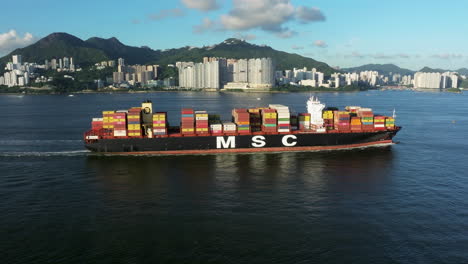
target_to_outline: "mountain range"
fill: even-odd
[[[387,75],[391,73],[405,75],[411,75],[415,73],[414,71],[407,69],[401,68],[393,64],[368,64],[363,66],[348,68],[342,69],[343,71],[350,72],[372,71],[376,71],[380,74],[382,74]]]
[[[67,33],[53,33],[26,47],[17,49],[0,59],[0,69],[4,68],[4,64],[11,60],[13,54],[23,55],[23,61],[42,63],[47,59],[66,57],[73,57],[76,65],[87,66],[106,60],[115,60],[119,58],[124,58],[127,64],[158,64],[164,66],[168,64],[173,64],[178,61],[188,61],[201,62],[204,57],[220,57],[241,59],[248,58],[271,57],[276,63],[279,70],[307,67],[309,69],[314,68],[328,75],[338,71],[327,64],[301,55],[279,51],[265,45],[257,45],[235,38],[230,38],[220,43],[211,46],[197,47],[185,47],[162,50],[154,50],[146,46],[140,47],[127,46],[114,37],[106,39],[94,37],[84,40]],[[413,75],[415,71],[398,67],[393,64],[368,64],[363,66],[340,69],[344,72],[377,71],[381,74],[397,73],[403,75]],[[425,67],[419,71],[426,72],[445,72],[450,70],[436,69]],[[468,75],[468,69],[463,68],[456,71],[463,75]]]
[[[23,56],[23,61],[42,63],[47,59],[66,57],[73,57],[75,64],[79,64],[83,66],[89,65],[106,60],[124,58],[127,64],[157,64],[162,65],[173,64],[178,61],[188,61],[201,62],[204,57],[220,57],[241,59],[242,58],[251,58],[270,57],[277,63],[277,68],[281,70],[306,67],[310,69],[314,68],[329,75],[337,71],[325,63],[317,61],[313,59],[299,55],[276,50],[268,46],[262,45],[255,45],[239,39],[231,38],[215,45],[204,47],[187,47],[163,50],[154,50],[148,47],[134,47],[123,44],[116,38],[103,39],[103,38],[94,37],[84,40],[72,35],[65,33],[52,33],[29,46],[17,49],[0,59],[0,64],[4,64],[11,60],[12,54],[18,54]]]

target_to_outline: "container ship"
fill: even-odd
[[[315,97],[310,97],[307,101],[307,113],[293,113],[287,106],[278,104],[271,104],[266,107],[232,109],[232,120],[222,121],[220,115],[208,113],[207,111],[188,108],[181,109],[180,116],[180,124],[176,126],[170,126],[167,112],[161,112],[153,111],[153,105],[151,101],[146,101],[137,107],[132,107],[127,110],[111,110],[102,112],[102,117],[92,118],[91,129],[84,134],[85,147],[94,152],[118,154],[197,154],[220,153],[278,152],[289,151],[309,151],[343,149],[357,148],[371,146],[385,146],[393,144],[393,138],[401,128],[395,125],[395,115],[391,116],[375,115],[372,109],[356,106],[347,106],[343,111],[333,107],[327,107]]]

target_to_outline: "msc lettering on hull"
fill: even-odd
[[[216,138],[216,147],[217,149],[221,149],[236,148],[236,136],[228,136],[226,137],[220,136]],[[255,148],[261,148],[266,146],[267,145],[266,138],[263,136],[259,135],[257,136],[253,136],[251,139],[251,146]],[[283,146],[288,147],[292,147],[297,145],[297,137],[294,135],[286,135],[282,137],[281,142]]]

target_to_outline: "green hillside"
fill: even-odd
[[[11,60],[11,56],[14,54],[18,54],[23,56],[23,61],[32,62],[43,64],[46,59],[51,60],[52,58],[69,57],[73,57],[75,64],[86,63],[92,63],[104,60],[108,58],[104,51],[90,46],[82,40],[72,35],[65,33],[53,33],[33,44],[24,48],[17,49],[6,56],[0,59],[0,63],[3,64]]]
[[[408,69],[401,68],[393,64],[368,64],[362,66],[344,69],[343,70],[347,72],[351,72],[372,71],[376,71],[380,74],[388,75],[390,73],[395,73],[403,75],[411,75],[415,72]]]
[[[45,59],[49,59],[63,57],[73,57],[76,64],[87,65],[109,59],[117,59],[121,57],[125,59],[128,64],[158,64],[162,65],[173,64],[178,61],[190,61],[201,62],[204,57],[247,58],[270,57],[275,61],[279,70],[307,67],[308,69],[314,68],[328,75],[336,71],[325,63],[295,54],[291,54],[273,49],[271,47],[255,45],[238,39],[228,39],[219,44],[208,47],[195,48],[187,47],[165,50],[153,50],[147,47],[133,47],[125,45],[115,38],[106,39],[94,37],[84,41],[76,37],[66,33],[54,33],[25,48],[17,49],[6,56],[0,59],[0,64],[4,64],[11,59],[11,55],[16,54],[23,55],[23,61],[42,63]]]

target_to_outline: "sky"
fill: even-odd
[[[404,68],[418,70],[425,66],[454,70],[468,66],[468,16],[468,0],[441,1],[437,0],[393,0],[389,1],[363,0],[174,0],[170,1],[154,0],[84,0],[76,1],[50,0],[25,0],[2,2],[2,9],[10,12],[2,12],[0,27],[0,57],[19,47],[24,47],[53,32],[66,32],[85,40],[94,36],[106,38],[117,37],[123,44],[134,46],[147,46],[153,49],[164,49],[188,46],[210,46],[231,37],[237,37],[259,45],[268,45],[275,49],[298,54],[325,62],[334,67],[351,67],[371,63],[393,63]]]

